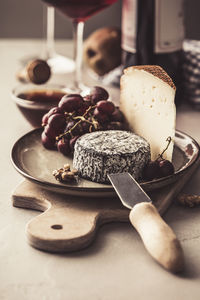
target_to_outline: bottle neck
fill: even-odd
[[[155,0],[139,0],[137,6],[137,25],[136,46],[136,51],[138,59],[138,63],[141,64],[153,64],[154,48],[155,39],[154,41],[155,21]]]

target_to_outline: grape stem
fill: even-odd
[[[166,140],[168,143],[166,147],[162,152],[161,155],[160,153],[157,159],[158,161],[160,158],[163,159],[163,155],[168,148],[172,140],[173,139],[169,136]]]
[[[72,119],[74,120],[80,120],[92,125],[93,123],[90,121],[86,119],[84,118],[86,117],[81,116],[77,116]]]
[[[96,108],[96,105],[93,106],[89,106],[89,107],[82,116],[79,116],[73,117],[73,113],[70,114],[70,118],[71,116],[73,120],[75,120],[79,119],[79,121],[72,126],[69,130],[63,133],[56,137],[57,142],[59,140],[69,133],[71,136],[72,138],[73,136],[72,132],[81,122],[85,122],[91,124],[90,126],[91,130],[93,125],[94,126],[96,130],[97,126],[97,124],[95,124],[99,122],[93,120],[91,123],[90,121],[86,119],[87,114],[93,109]]]

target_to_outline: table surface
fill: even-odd
[[[57,300],[68,299],[72,300],[127,299],[155,300],[182,299],[200,299],[200,208],[190,209],[173,204],[165,214],[164,218],[173,229],[181,242],[185,254],[186,264],[184,273],[180,275],[173,275],[164,270],[149,256],[137,234],[129,224],[107,224],[101,228],[96,239],[91,246],[84,250],[75,253],[58,255],[44,252],[35,249],[27,244],[25,234],[25,227],[28,221],[39,213],[37,212],[13,207],[11,201],[11,193],[23,178],[14,169],[10,160],[10,152],[15,141],[21,136],[32,129],[20,113],[15,105],[11,100],[10,94],[13,87],[17,85],[15,75],[21,66],[20,60],[26,56],[33,56],[41,53],[45,46],[40,40],[0,40],[0,86],[1,95],[0,124],[1,136],[0,159],[1,170],[0,191],[0,259],[1,263],[0,272],[0,300],[21,299],[38,299]],[[199,118],[200,112],[194,110],[189,106],[185,105],[177,110],[177,124],[176,128],[185,132],[200,142]],[[200,170],[199,168],[184,190],[190,193],[200,193]],[[56,48],[59,53],[70,55],[72,51],[71,41],[56,41]],[[67,75],[59,75],[50,79],[63,83],[67,83]],[[118,97],[118,91],[112,89],[113,97]]]

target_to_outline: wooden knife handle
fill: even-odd
[[[184,260],[183,251],[181,247],[180,243],[175,234],[172,230],[164,221],[159,214],[157,210],[153,204],[144,202],[135,205],[131,211],[129,217],[132,224],[135,228],[141,237],[146,248],[152,257],[166,269],[172,272],[178,272],[182,270],[184,265]]]

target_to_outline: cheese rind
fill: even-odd
[[[175,87],[172,81],[165,71],[159,66],[138,66],[127,68],[121,78],[120,99],[120,108],[124,115],[128,123],[130,130],[146,139],[150,143],[151,153],[151,159],[155,161],[158,157],[168,145],[167,138],[171,137],[172,140],[168,148],[163,155],[162,157],[171,161],[173,152],[175,132],[176,109],[174,101],[175,95]]]
[[[109,183],[107,176],[108,174],[125,172],[129,172],[134,178],[138,179],[141,175],[142,171],[144,167],[150,159],[150,147],[148,142],[139,136],[127,131],[113,130],[109,130],[107,131],[99,131],[83,135],[76,141],[73,162],[73,167],[78,170],[81,177],[100,183]]]

